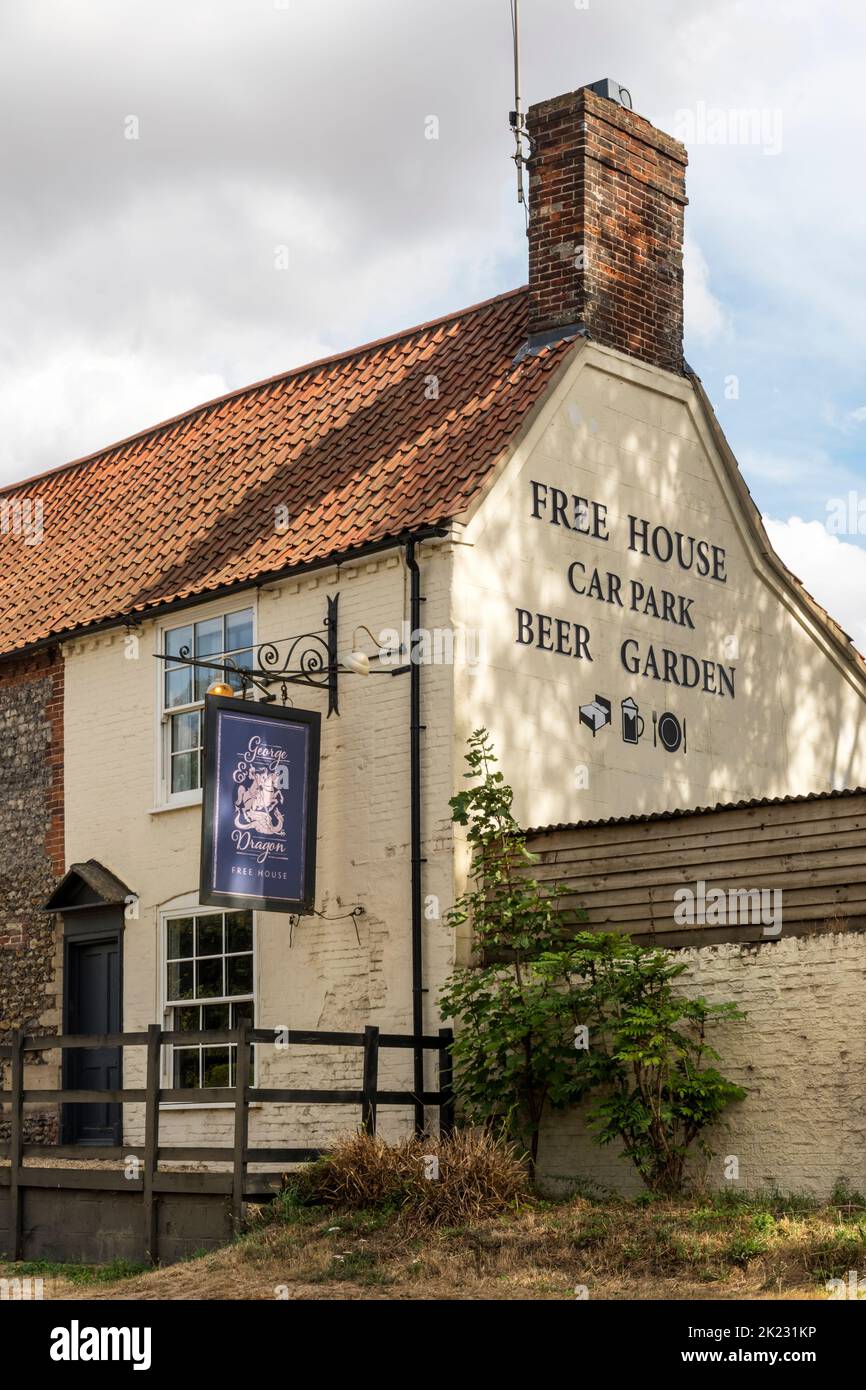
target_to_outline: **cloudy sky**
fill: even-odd
[[[0,6],[0,163],[4,193],[0,232],[0,481],[24,477],[75,458],[213,395],[511,288],[526,281],[524,221],[515,200],[507,115],[513,98],[509,0],[29,0]],[[609,75],[630,87],[635,109],[690,144],[685,352],[701,375],[780,553],[866,649],[866,190],[863,179],[865,6],[854,0],[523,0],[524,97],[528,103]],[[721,140],[737,111],[756,112],[749,139]],[[438,118],[438,139],[427,139],[430,115]]]

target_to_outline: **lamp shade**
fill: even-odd
[[[221,681],[215,681],[207,688],[207,694],[214,696],[232,697],[237,692],[228,684]]]
[[[343,658],[343,665],[345,669],[356,674],[366,676],[370,674],[370,660],[367,654],[360,649],[356,649]]]

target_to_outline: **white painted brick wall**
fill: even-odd
[[[359,1031],[367,1022],[393,1032],[411,1032],[411,920],[409,842],[409,676],[340,677],[340,715],[323,720],[316,907],[334,920],[302,917],[289,946],[289,919],[276,913],[258,915],[258,1026]],[[67,647],[66,740],[67,862],[96,857],[140,895],[139,918],[126,924],[124,952],[124,1028],[135,1031],[160,1018],[159,909],[198,886],[200,810],[196,807],[153,814],[156,682],[153,623],[142,625],[138,660],[126,660],[120,633]],[[364,623],[376,635],[409,619],[408,592],[402,562],[395,553],[258,595],[258,641],[275,640],[321,627],[327,594],[340,593],[340,652],[350,650],[354,628]],[[435,664],[422,673],[423,846],[425,894],[438,894],[443,913],[453,900],[451,828],[447,804],[452,788],[453,672]],[[361,1052],[261,1049],[260,1080],[271,1086],[354,1088],[360,1085]],[[250,1143],[315,1144],[358,1124],[358,1110],[267,1107],[253,1112]],[[228,1142],[232,1122],[229,1110],[164,1110],[161,1130],[163,1142]],[[425,546],[421,552],[424,625],[432,627],[447,623],[452,558],[444,548]],[[453,944],[440,920],[425,920],[425,1029],[437,1031],[437,989],[452,965]],[[411,1085],[411,1052],[382,1053],[382,1085],[403,1090]],[[291,691],[296,706],[326,710],[325,693],[297,687]],[[381,1116],[382,1132],[395,1134],[409,1124],[410,1112],[385,1110]],[[139,1085],[144,1062],[142,1049],[127,1053],[125,1084]],[[125,1138],[131,1143],[141,1139],[142,1116],[130,1107]],[[356,903],[366,910],[355,922],[345,916]],[[427,1061],[428,1086],[436,1080],[432,1055]]]
[[[827,1198],[840,1176],[854,1189],[866,1191],[866,934],[852,933],[797,938],[756,945],[723,945],[682,951],[689,968],[679,982],[684,992],[716,1002],[733,1001],[748,1015],[744,1022],[723,1024],[712,1032],[721,1072],[748,1090],[747,1099],[728,1108],[723,1123],[707,1136],[715,1156],[707,1162],[697,1154],[691,1171],[711,1187],[753,1191],[773,1189]],[[642,1185],[628,1161],[618,1158],[616,1144],[602,1149],[591,1141],[580,1111],[554,1117],[541,1134],[540,1171],[557,1187],[578,1177],[624,1193],[640,1191]],[[728,1154],[739,1158],[739,1182],[726,1182],[722,1163]]]

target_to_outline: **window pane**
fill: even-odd
[[[193,684],[192,667],[183,666],[167,670],[165,680],[165,705],[167,709],[192,703],[193,699]]]
[[[223,618],[219,617],[195,623],[195,652],[196,658],[209,660],[223,652]]]
[[[236,1064],[238,1048],[234,1044],[231,1048],[230,1084],[235,1087],[237,1079],[237,1073]],[[248,1074],[250,1079],[250,1083],[254,1084],[255,1071],[254,1046],[251,1044],[248,1049]]]
[[[221,915],[200,917],[196,918],[197,937],[196,935],[196,956],[211,956],[221,954],[223,949],[223,934],[222,919]]]
[[[192,998],[194,977],[193,968],[193,962],[170,963],[168,967],[168,992],[169,1000],[174,1001]]]
[[[232,1026],[237,1027],[243,1019],[248,1020],[250,1027],[254,1027],[254,1005],[253,1000],[231,1005],[232,1017]],[[255,1076],[254,1063],[255,1046],[251,1043],[248,1050],[249,1056],[249,1073],[251,1078]],[[232,1047],[231,1081],[233,1086],[236,1080],[235,1067],[237,1047]]]
[[[225,620],[225,652],[235,652],[243,648],[251,647],[253,639],[252,609],[247,609],[239,612],[227,614]]]
[[[193,657],[193,630],[192,625],[185,625],[170,630],[165,633],[165,641],[164,650],[167,655],[175,657],[179,656],[184,648],[188,649],[187,653],[188,657]]]
[[[231,995],[251,994],[253,990],[253,983],[252,954],[228,957],[226,961],[227,973],[227,979],[226,994]]]
[[[200,785],[199,759],[198,751],[171,755],[171,793],[178,793],[197,789]]]
[[[226,1087],[230,1084],[229,1069],[229,1047],[206,1047],[202,1049],[203,1055],[203,1086],[208,1087]]]
[[[167,954],[169,960],[193,956],[193,918],[185,918],[172,919],[168,924]]]
[[[220,1005],[211,1005],[203,1007],[204,1023],[204,1030],[211,1030],[228,1029],[230,1025],[230,1007],[227,1003]]]
[[[218,956],[196,962],[196,998],[202,998],[217,997],[223,995],[223,959]]]
[[[230,912],[225,914],[226,936],[226,952],[244,952],[252,950],[252,917],[250,912]]]
[[[223,679],[223,673],[218,670],[214,670],[207,668],[196,669],[195,674],[195,696],[196,700],[204,700],[209,686],[216,681]]]
[[[173,752],[196,750],[200,745],[199,733],[201,716],[199,711],[194,711],[189,713],[176,715],[171,718],[171,744]]]
[[[200,1019],[201,1011],[198,1006],[179,1008],[174,1011],[174,1031],[197,1032],[202,1028]]]
[[[200,1050],[196,1048],[184,1048],[174,1050],[174,1084],[176,1089],[193,1088],[200,1088],[199,1066],[200,1062]]]
[[[230,666],[227,671],[227,681],[234,690],[241,690],[243,684],[240,670],[250,671],[252,667],[252,651],[246,650],[232,654],[232,661],[239,670],[233,670]]]

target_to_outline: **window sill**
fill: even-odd
[[[156,815],[164,813],[192,807],[200,807],[202,804],[202,792],[200,790],[185,799],[179,799],[160,805],[154,807],[149,810],[149,815]]]
[[[212,1110],[235,1110],[234,1102],[196,1102],[172,1103],[166,1102],[159,1105],[159,1111]],[[257,1110],[262,1108],[263,1102],[249,1102],[248,1110]]]

